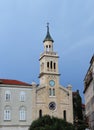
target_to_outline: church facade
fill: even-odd
[[[71,123],[73,123],[73,111],[72,92],[72,87],[73,86],[69,85],[65,88],[64,86],[60,85],[59,78],[60,76],[58,66],[58,58],[59,58],[58,54],[54,51],[53,46],[54,41],[51,36],[49,32],[49,27],[47,24],[47,34],[43,42],[44,44],[44,51],[40,56],[39,60],[40,64],[40,72],[39,76],[40,84],[38,85],[35,83],[30,84],[15,80],[4,79],[0,79],[0,126],[0,130],[28,130],[28,128],[33,120],[34,120],[45,115],[55,116],[56,117],[61,118]]]

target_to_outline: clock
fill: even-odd
[[[55,110],[56,108],[56,103],[54,102],[50,102],[49,105],[49,109],[51,110]]]
[[[55,84],[55,81],[54,80],[50,80],[49,83],[49,84],[52,88]]]

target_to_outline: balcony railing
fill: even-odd
[[[45,51],[47,52],[43,52],[40,56],[42,57],[44,55],[53,55],[58,56],[56,52],[51,52]]]

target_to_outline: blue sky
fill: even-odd
[[[39,76],[39,62],[38,60],[40,55],[43,51],[43,41],[45,37],[46,33],[46,23],[49,22],[50,24],[50,33],[54,41],[54,50],[60,55],[59,62],[59,72],[61,73],[60,82],[63,86],[67,86],[70,83],[73,87],[73,91],[79,89],[82,96],[84,100],[83,93],[84,86],[83,84],[83,80],[89,66],[89,62],[94,52],[94,0],[0,0],[0,78],[16,79],[30,83],[33,81],[39,83],[38,74]]]

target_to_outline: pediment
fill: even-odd
[[[69,90],[66,88],[60,85],[59,88],[67,94],[69,94]]]

